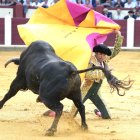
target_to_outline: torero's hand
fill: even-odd
[[[118,30],[113,31],[120,36],[121,36],[121,32]]]

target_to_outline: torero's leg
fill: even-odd
[[[101,99],[98,94],[94,95],[93,95],[89,97],[89,98],[98,109],[101,113],[101,117],[104,119],[111,119],[111,118],[107,110],[105,105]]]
[[[88,99],[90,99],[93,103],[99,110],[101,112],[102,118],[106,119],[110,119],[110,116],[103,102],[100,98],[98,94],[97,94],[101,86],[102,82],[103,81],[98,82],[100,83],[94,82],[91,87],[88,91],[87,94],[84,94],[83,99],[83,103]],[[73,112],[73,116],[76,116],[78,112],[76,108],[74,107],[76,106],[73,106],[71,112],[72,114]]]
[[[100,97],[99,97],[98,93],[100,86],[101,88],[102,81],[98,82],[100,83],[94,82],[93,84],[91,88],[90,87],[89,93],[87,93],[88,94],[90,95],[88,97],[93,103],[101,113],[102,118],[106,119],[110,119],[110,116],[107,110],[105,105]],[[89,94],[90,93],[91,93],[93,94]]]

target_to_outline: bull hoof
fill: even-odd
[[[54,129],[48,129],[45,135],[46,136],[54,136],[54,133],[57,131]]]

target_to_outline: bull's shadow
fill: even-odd
[[[47,107],[52,110],[56,113],[54,120],[50,128],[47,130],[46,135],[54,135],[54,134],[57,130],[57,126],[63,110],[63,105],[60,101],[64,99],[65,98],[67,98],[73,101],[79,112],[81,117],[81,125],[82,129],[87,130],[88,128],[87,124],[86,123],[85,112],[85,108],[82,102],[80,86],[81,86],[81,80],[79,74],[80,73],[96,69],[100,69],[104,72],[107,79],[111,85],[118,89],[117,87],[120,86],[123,88],[123,86],[116,77],[113,76],[109,71],[104,69],[104,68],[94,66],[88,69],[84,70],[78,71],[75,66],[71,63],[63,60],[55,54],[55,52],[51,45],[46,42],[42,41],[35,41],[24,51],[21,53],[20,58],[14,58],[9,60],[5,65],[5,68],[9,63],[13,62],[17,65],[19,65],[15,79],[12,82],[9,90],[2,100],[0,102],[0,108],[2,108],[6,101],[10,99],[12,97],[16,95],[19,90],[30,90],[34,93],[39,95],[39,97],[46,107]]]

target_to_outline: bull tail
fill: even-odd
[[[12,62],[17,65],[19,65],[20,61],[20,58],[13,58],[9,60],[5,63],[5,67],[6,69],[7,65],[11,63]]]
[[[86,72],[97,69],[99,69],[103,71],[105,74],[105,69],[99,66],[94,66],[94,65],[91,67],[86,69],[74,71],[73,70],[72,74],[78,74]]]

